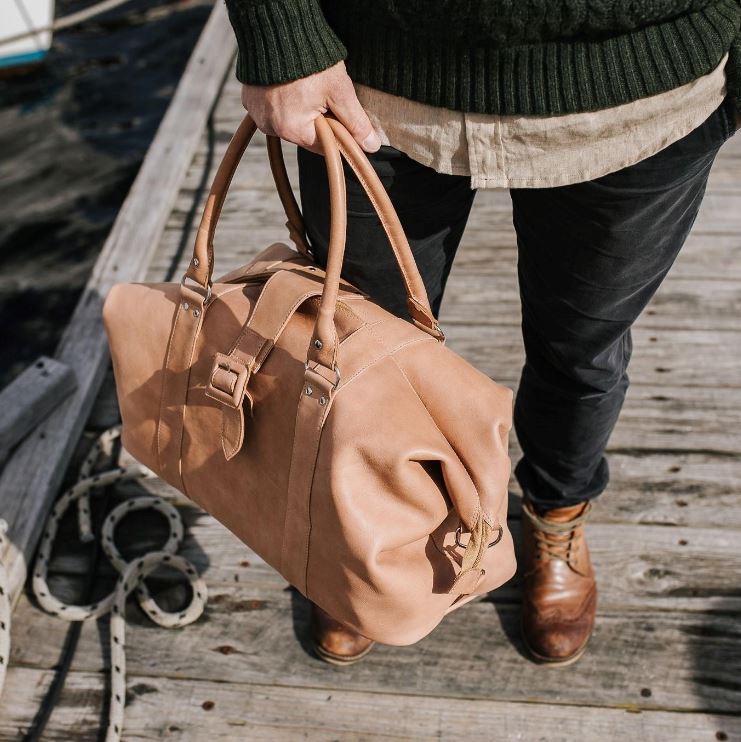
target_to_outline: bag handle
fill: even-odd
[[[432,312],[424,285],[403,229],[384,187],[362,151],[350,134],[338,121],[320,116],[315,123],[327,165],[332,211],[327,275],[321,308],[313,340],[322,343],[321,349],[313,341],[312,348],[318,352],[314,357],[324,365],[330,358],[328,345],[334,335],[333,318],[344,252],[346,216],[344,178],[340,157],[341,152],[358,177],[376,210],[389,240],[401,272],[407,294],[408,308],[415,324],[440,340],[444,337]],[[215,176],[200,223],[191,261],[182,280],[191,279],[210,294],[214,263],[213,240],[220,213],[237,166],[257,128],[252,118],[246,115],[229,144]],[[302,218],[286,174],[279,140],[275,137],[268,137],[271,165],[277,189],[287,215],[289,229],[303,241],[304,229]],[[332,318],[328,317],[330,305]]]

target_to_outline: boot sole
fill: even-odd
[[[312,641],[312,648],[318,658],[330,664],[337,666],[349,666],[363,659],[375,646],[375,642],[372,642],[368,647],[358,654],[348,656],[344,655],[338,655],[329,651],[324,648],[316,641]]]
[[[580,647],[572,654],[563,658],[554,658],[542,655],[535,651],[528,642],[524,628],[521,622],[520,627],[521,638],[526,649],[531,658],[539,664],[552,667],[563,667],[573,664],[581,658],[585,652],[591,636],[591,633]]]

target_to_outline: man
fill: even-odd
[[[317,261],[326,260],[328,229],[327,185],[312,122],[330,110],[358,140],[387,187],[407,233],[436,313],[477,187],[510,187],[519,254],[518,265],[526,358],[515,402],[514,423],[524,455],[514,470],[524,494],[522,631],[533,659],[553,664],[573,663],[583,652],[593,628],[598,593],[583,530],[591,501],[608,486],[608,469],[604,452],[628,387],[627,367],[632,350],[630,328],[667,274],[697,215],[712,162],[721,144],[734,133],[741,108],[741,2],[737,0],[407,0],[226,0],[239,45],[237,74],[243,85],[242,101],[262,131],[299,144],[300,187],[308,235]],[[348,170],[348,241],[344,276],[392,312],[406,316],[402,287],[382,229],[356,179]],[[313,633],[318,655],[344,665],[366,655],[373,643],[313,607]]]

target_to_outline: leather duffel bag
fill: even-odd
[[[215,227],[234,171],[257,127],[247,116],[229,145],[209,195],[187,272],[180,283],[122,284],[113,287],[103,307],[123,424],[123,444],[133,456],[216,518],[322,609],[367,637],[389,644],[411,644],[429,633],[449,611],[507,581],[515,571],[514,550],[506,519],[512,394],[447,348],[398,218],[379,179],[359,146],[339,122],[321,116],[315,124],[327,165],[331,203],[331,232],[326,272],[312,261],[277,139],[268,137],[270,162],[295,246],[272,244],[247,265],[212,282]],[[346,229],[345,183],[341,155],[358,176],[383,223],[404,281],[412,323],[389,313],[341,278]]]

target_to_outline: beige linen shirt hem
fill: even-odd
[[[726,94],[726,56],[712,72],[685,85],[663,93],[599,111],[554,116],[499,115],[468,113],[426,105],[358,84],[354,87],[383,143],[400,150],[413,159],[442,173],[471,177],[471,188],[555,187],[591,180],[635,164],[677,141],[702,124],[722,102]]]

